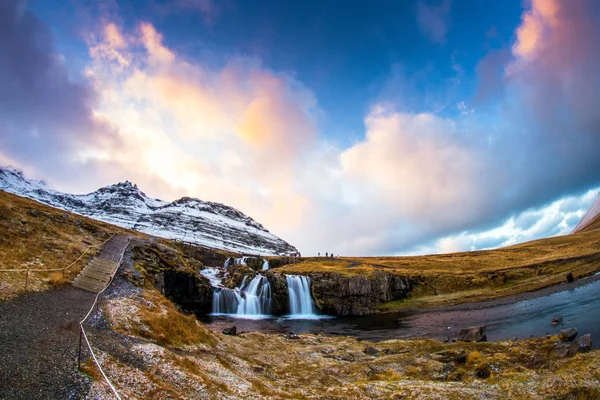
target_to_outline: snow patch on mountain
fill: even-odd
[[[259,255],[284,255],[296,253],[297,249],[268,231],[261,224],[234,208],[219,203],[203,201],[195,198],[184,197],[170,203],[159,199],[150,198],[135,185],[128,181],[104,187],[88,194],[67,194],[48,188],[44,182],[27,179],[20,170],[10,167],[0,167],[0,189],[20,196],[29,198],[51,206],[126,228],[169,239],[181,240],[198,245],[241,253]]]

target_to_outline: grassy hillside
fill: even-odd
[[[0,191],[0,270],[33,269],[40,270],[66,267],[75,260],[91,245],[99,245],[115,233],[127,232],[132,235],[140,234],[41,204],[35,201]],[[71,279],[98,249],[92,248],[82,259],[66,271],[64,279],[62,273],[29,272],[27,290],[43,290],[55,284],[60,284]],[[24,291],[26,272],[0,272],[0,300],[6,300]]]
[[[588,276],[600,271],[600,217],[584,230],[576,234],[538,240],[495,250],[463,252],[448,254],[404,257],[368,257],[310,258],[282,267],[278,272],[299,274],[322,273],[338,273],[344,276],[353,276],[357,275],[370,276],[377,272],[381,272],[410,277],[420,284],[411,294],[410,299],[381,306],[382,310],[391,311],[404,308],[447,305],[470,301],[474,301],[531,291],[564,282],[566,274],[571,271],[576,278]]]

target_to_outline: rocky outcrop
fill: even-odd
[[[255,271],[248,266],[243,264],[237,265],[231,265],[227,270],[228,274],[226,278],[223,280],[223,284],[227,287],[233,289],[239,287],[246,276],[246,282],[250,282],[257,274]]]
[[[189,245],[181,243],[178,243],[179,248],[183,251],[184,254],[195,259],[199,261],[204,265],[209,266],[222,266],[229,257],[234,254],[221,251],[217,251],[197,246]]]
[[[162,291],[167,297],[180,306],[182,310],[200,315],[206,314],[211,312],[212,300],[212,289],[207,279],[195,273],[185,271],[171,270],[166,270],[162,272]]]
[[[406,297],[415,284],[408,278],[385,273],[376,273],[371,277],[359,276],[346,277],[336,273],[310,273],[312,285],[311,290],[316,305],[322,313],[341,316],[354,315],[368,315],[374,313],[379,304]]]
[[[272,301],[271,305],[272,309],[272,313],[276,315],[281,315],[289,313],[289,297],[288,288],[285,276],[271,271],[267,271],[264,274],[268,280],[271,287],[271,291]]]

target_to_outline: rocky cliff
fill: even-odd
[[[370,277],[362,276],[345,277],[335,273],[314,273],[310,274],[312,285],[312,293],[317,307],[325,314],[341,316],[356,315],[366,315],[374,313],[379,304],[406,297],[416,284],[408,278],[379,272]]]

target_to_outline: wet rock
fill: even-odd
[[[222,333],[226,335],[236,336],[237,334],[237,327],[234,325],[228,328],[224,329],[223,329]]]
[[[563,321],[563,317],[554,317],[551,322],[552,327],[553,326],[556,326],[562,323]]]
[[[450,340],[451,339],[447,336],[446,336],[442,339],[443,343],[448,343]]]
[[[458,336],[458,341],[472,342],[476,342],[487,341],[486,331],[487,327],[483,325],[481,326],[477,326],[466,328],[462,328]]]
[[[573,356],[578,353],[582,353],[589,352],[592,347],[592,340],[590,334],[585,334],[574,341],[568,349],[567,354],[569,356]]]
[[[380,351],[372,346],[369,345],[368,347],[367,345],[363,351],[363,352],[368,355],[379,355],[380,353]]]
[[[571,272],[569,272],[566,277],[566,278],[568,282],[568,283],[572,283],[574,282],[574,278]]]
[[[576,328],[567,328],[569,329],[564,329],[559,332],[559,338],[562,342],[566,342],[571,341],[576,337],[578,332]]]
[[[270,270],[264,273],[271,287],[271,309],[273,314],[277,315],[281,315],[289,313],[289,295],[286,278],[283,274],[275,273]]]

